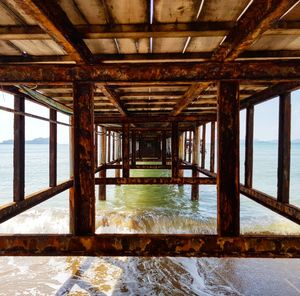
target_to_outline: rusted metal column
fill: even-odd
[[[115,132],[112,132],[112,161],[116,160],[115,159]]]
[[[166,133],[164,130],[162,133],[162,148],[161,153],[162,165],[166,165],[166,158],[167,154],[166,149]]]
[[[253,146],[254,116],[254,106],[252,106],[247,108],[246,119],[246,130],[245,151],[245,186],[248,188],[252,188],[253,178]]]
[[[119,133],[116,133],[116,138],[115,136],[116,142],[116,159],[120,160],[119,159],[121,158],[120,151],[121,153],[121,141],[120,137],[121,137]],[[115,177],[118,178],[120,177],[120,169],[118,168],[116,169],[115,170]],[[121,164],[120,163],[120,161],[117,162],[117,165]]]
[[[203,124],[202,127],[202,133],[201,150],[201,168],[205,168],[205,164],[206,144],[206,124]]]
[[[98,166],[98,127],[99,126],[95,125],[95,134],[94,132],[95,138],[94,145],[95,149],[94,147],[95,157],[94,155],[95,161],[95,168],[99,167]]]
[[[192,131],[189,131],[189,140],[188,155],[188,162],[191,163],[192,153]]]
[[[134,131],[132,131],[132,140],[131,145],[132,143],[132,148],[131,161],[132,165],[136,165],[136,135]]]
[[[178,147],[179,141],[178,122],[172,122],[172,140],[171,138],[172,144],[172,177],[178,177],[179,175],[179,145]]]
[[[72,234],[79,235],[93,234],[95,230],[95,191],[94,168],[95,161],[94,160],[94,100],[93,96],[94,90],[94,85],[90,83],[74,82],[73,87],[73,102],[74,118],[73,141],[73,145],[74,149],[73,154],[74,177],[73,194],[73,198],[71,198],[70,213],[70,230]]]
[[[128,178],[130,174],[130,170],[129,155],[129,134],[130,132],[129,125],[130,124],[127,123],[123,124],[123,130],[122,145],[122,149],[123,155],[122,159],[123,169],[123,176],[124,178]]]
[[[57,185],[57,124],[53,122],[50,122],[50,130],[49,134],[50,138],[49,145],[50,143],[49,152],[49,187],[53,187]],[[53,109],[50,109],[50,120],[57,121],[57,111]]]
[[[225,236],[235,236],[239,235],[240,229],[240,215],[239,182],[239,86],[238,82],[226,81],[220,81],[218,84],[218,155],[217,185],[218,203],[217,225],[218,235]]]
[[[106,164],[106,160],[107,148],[106,150],[107,144],[106,146],[107,142],[106,129],[107,128],[101,127],[101,165],[105,165]],[[99,194],[98,199],[101,200],[106,200],[106,186],[104,183],[103,185],[99,185]],[[102,178],[106,178],[106,168],[104,167],[99,173],[99,177]]]
[[[111,131],[108,131],[108,141],[107,154],[107,158],[108,156],[107,161],[108,162],[112,161],[111,160]]]
[[[193,164],[194,166],[192,170],[192,176],[193,178],[197,178],[199,175],[198,171],[195,167],[199,165],[199,132],[200,126],[199,128],[198,124],[195,124],[194,130],[193,149]],[[191,195],[191,199],[194,201],[199,199],[199,185],[195,184],[193,185],[192,186]]]
[[[14,167],[13,186],[13,201],[16,202],[24,200],[25,176],[25,121],[23,115],[14,114],[14,150],[13,155]],[[14,107],[15,111],[21,112],[25,112],[25,101],[24,97],[20,95],[16,95],[14,98]]]
[[[291,139],[291,96],[290,92],[288,92],[280,95],[279,104],[279,134],[278,151],[278,155],[277,192],[277,201],[285,203],[289,203],[290,171],[290,161]]]
[[[215,170],[215,122],[211,122],[211,135],[210,152],[210,172],[214,172]]]
[[[187,149],[186,145],[187,141],[187,132],[184,132],[183,137],[184,144],[183,145],[184,152],[183,156],[183,160],[186,161],[187,161]]]

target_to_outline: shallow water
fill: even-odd
[[[110,258],[80,257],[0,257],[1,269],[0,273],[1,283],[0,295],[183,295],[300,295],[300,260],[291,259],[233,259],[197,258],[146,258],[114,257]],[[133,185],[129,186],[107,186],[107,202],[97,202],[97,233],[216,233],[216,195],[215,186],[200,186],[200,200],[196,202],[190,201],[190,186],[160,186]],[[0,225],[0,233],[68,233],[68,197],[66,192]],[[243,233],[300,234],[299,226],[260,206],[245,197],[241,197],[241,228]],[[276,145],[268,146],[261,144],[255,151],[255,173],[259,176],[254,180],[255,188],[272,193],[276,187],[276,172],[273,168],[276,157]],[[26,151],[27,165],[32,174],[27,176],[26,189],[28,193],[43,187],[48,177],[48,169],[42,170],[43,157],[47,158],[47,147],[43,145],[30,145]],[[0,145],[0,179],[1,205],[8,201],[12,173],[10,168],[11,148],[7,145]],[[293,148],[292,169],[292,201],[299,202],[294,192],[299,192],[299,169],[300,156],[294,152],[299,150]],[[66,145],[59,145],[60,156],[62,160],[59,164],[60,178],[68,175],[68,150]],[[163,170],[132,170],[132,176],[168,176],[170,172]]]

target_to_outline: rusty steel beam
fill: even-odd
[[[295,0],[254,0],[241,17],[222,43],[216,50],[212,56],[212,60],[223,61],[233,60],[239,56],[239,54],[248,48],[266,31],[287,11],[295,4],[299,1]]]
[[[75,81],[90,82],[95,82],[112,85],[112,84],[131,83],[178,83],[209,82],[219,80],[227,80],[248,81],[287,82],[300,79],[300,60],[265,60],[263,61],[236,61],[223,63],[211,61],[207,62],[185,63],[150,63],[128,64],[81,65],[59,65],[48,64],[40,65],[36,64],[32,65],[0,65],[0,84],[46,84],[63,84]]]
[[[279,96],[280,95],[286,92],[296,90],[300,88],[300,83],[296,81],[295,82],[283,83],[278,83],[255,94],[241,101],[240,107],[243,109],[256,105]]]
[[[124,177],[126,178],[108,178],[104,179],[98,178],[95,179],[96,184],[119,185],[128,185],[126,184],[135,185],[143,185],[156,184],[160,185],[169,184],[191,184],[189,185],[198,184],[207,184],[209,185],[216,184],[216,178],[197,177],[195,178],[172,177],[134,177],[128,178]]]
[[[81,38],[79,34],[65,13],[61,8],[57,2],[49,0],[15,0],[19,8],[21,8],[24,12],[38,23],[64,50],[75,61],[79,63],[93,63],[93,56],[91,52],[87,46]]]
[[[112,123],[143,123],[148,122],[146,123],[167,122],[173,122],[177,121],[186,122],[191,122],[195,121],[202,122],[215,121],[216,119],[216,115],[212,114],[206,115],[191,115],[169,116],[165,115],[157,116],[138,116],[140,115],[123,117],[119,116],[101,116],[96,114],[95,117],[95,123],[99,124]],[[137,130],[138,132],[139,128],[134,127],[133,130]],[[166,128],[162,127],[162,131]],[[155,131],[155,128],[152,130]]]
[[[0,256],[127,256],[160,257],[166,256],[179,257],[242,257],[265,258],[300,258],[300,236],[275,236],[245,235],[237,237],[223,237],[215,235],[187,234],[100,234],[102,235],[84,236],[62,235],[16,235],[18,236],[4,235],[0,235]]]
[[[66,190],[72,187],[73,183],[72,179],[67,181],[63,182],[54,187],[44,189],[38,192],[32,194],[25,197],[25,199],[17,202],[12,202],[8,204],[0,206],[0,223],[1,223],[9,219],[14,217],[19,214],[33,207]]]
[[[250,6],[248,7],[246,11],[236,23],[236,24],[227,35],[225,39],[217,48],[214,52],[211,57],[212,60],[222,62],[227,61],[231,61],[238,57],[239,54],[245,50],[265,32],[270,28],[273,23],[281,17],[281,15],[297,2],[297,0],[254,0]],[[209,87],[210,83],[202,82],[194,85],[189,88],[181,99],[177,104],[171,114],[173,115],[177,115],[193,101],[196,99]]]
[[[288,204],[277,201],[276,198],[255,189],[249,188],[241,184],[240,185],[240,193],[258,203],[265,207],[294,222],[298,224],[300,224],[300,208],[293,205]],[[198,167],[198,171],[207,176],[212,178],[217,177],[217,175],[205,169],[202,169]]]
[[[256,202],[273,211],[298,224],[300,224],[300,208],[290,204],[284,203],[278,201],[273,197],[257,190],[255,189],[246,188],[245,186],[240,185],[240,192],[244,195]]]
[[[113,106],[117,108],[121,115],[126,116],[128,115],[123,105],[123,104],[120,99],[119,95],[114,91],[108,87],[106,86],[100,86],[100,89],[101,91],[112,104]]]

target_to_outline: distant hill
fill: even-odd
[[[30,140],[25,141],[26,144],[49,144],[49,138],[43,138],[39,137],[41,138],[37,138]],[[6,140],[0,143],[1,144],[13,144],[13,140],[11,138],[10,140]]]

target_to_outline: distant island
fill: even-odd
[[[25,141],[26,144],[49,144],[49,138],[43,138],[39,137],[41,138],[37,138],[30,140]],[[13,144],[13,140],[11,138],[10,140],[6,140],[1,142],[0,144]]]

